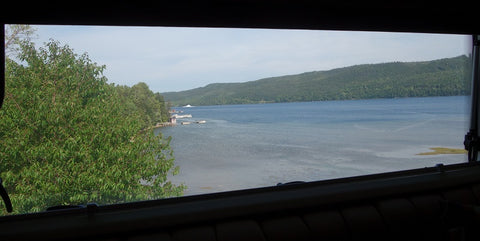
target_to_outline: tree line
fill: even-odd
[[[157,122],[162,122],[168,120],[168,107],[160,94],[153,93],[144,82],[131,87],[108,84],[103,72],[106,67],[93,62],[86,53],[78,55],[68,46],[52,40],[39,49],[27,38],[19,38],[9,35],[10,41],[6,47],[9,51],[6,61],[5,72],[6,89],[4,104],[0,112],[0,175],[11,198],[15,214],[41,211],[51,206],[84,204],[89,203],[108,204],[161,198],[181,195],[186,186],[173,184],[167,180],[167,176],[176,174],[179,168],[174,165],[173,151],[170,147],[170,138],[165,138],[150,131],[141,131]]]

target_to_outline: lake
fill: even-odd
[[[156,129],[166,136],[172,136],[171,145],[174,151],[176,165],[180,166],[180,174],[169,178],[176,184],[183,183],[188,187],[184,195],[190,195],[269,186],[292,181],[312,181],[434,166],[439,163],[448,164],[466,162],[466,155],[461,154],[439,155],[416,155],[435,147],[463,148],[463,138],[468,129],[469,113],[469,98],[464,96],[442,97],[381,99],[245,105],[205,106],[187,108],[173,108],[186,114],[191,114],[192,118],[178,120],[178,126]],[[206,120],[204,124],[179,125],[183,121],[199,121]]]

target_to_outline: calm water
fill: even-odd
[[[160,129],[164,136],[173,136],[172,145],[177,163],[180,167],[180,174],[170,178],[175,183],[183,183],[188,186],[187,195],[275,185],[280,182],[300,181],[311,181],[431,166],[439,163],[448,164],[466,161],[466,155],[450,155],[420,156],[415,154],[428,151],[432,147],[463,148],[463,138],[468,127],[468,97],[448,97],[413,98],[287,103],[250,105],[210,106],[208,107],[176,108],[194,116],[190,119],[181,119],[177,122],[205,120],[205,124],[181,125]]]

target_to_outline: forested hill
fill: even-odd
[[[466,56],[457,57],[421,62],[400,62],[359,65],[323,71],[308,72],[300,74],[268,78],[242,83],[222,83],[210,84],[204,87],[178,92],[162,93],[166,100],[177,106],[182,105],[212,105],[257,103],[288,102],[331,100],[360,99],[406,97],[443,96],[462,95],[467,94],[466,85],[466,71],[470,59]]]

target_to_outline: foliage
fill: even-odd
[[[316,71],[293,75],[269,78],[242,83],[211,84],[201,88],[179,92],[164,93],[165,99],[176,105],[210,105],[278,102],[292,102],[334,100],[384,98],[463,95],[468,93],[466,86],[466,70],[468,66],[469,58],[465,56],[458,57],[424,62],[416,62],[404,63],[400,62],[390,63],[359,65],[325,71]]]
[[[122,103],[128,108],[129,113],[137,112],[138,115],[141,116],[141,120],[144,128],[153,126],[160,122],[167,122],[170,116],[168,111],[168,107],[161,95],[157,93],[155,94],[150,90],[147,84],[141,82],[131,87],[125,86],[118,86],[115,88],[118,93],[126,103]]]
[[[77,55],[67,46],[61,46],[58,42],[52,41],[46,44],[44,48],[36,49],[32,43],[24,41],[19,44],[19,63],[7,58],[6,63],[6,96],[4,106],[0,113],[0,171],[16,213],[37,212],[54,205],[85,204],[91,202],[106,204],[161,198],[181,195],[185,186],[176,186],[167,180],[167,176],[179,171],[174,165],[173,153],[169,145],[170,139],[154,135],[152,131],[141,131],[145,125],[145,113],[137,109],[133,104],[144,99],[130,100],[120,94],[119,88],[108,84],[102,73],[105,67],[92,63],[87,54]],[[140,84],[141,91],[147,92],[146,87]]]
[[[28,25],[5,25],[5,51],[7,56],[11,55],[19,50],[18,47],[21,41],[24,40],[29,40],[33,37],[36,30],[32,26]]]

